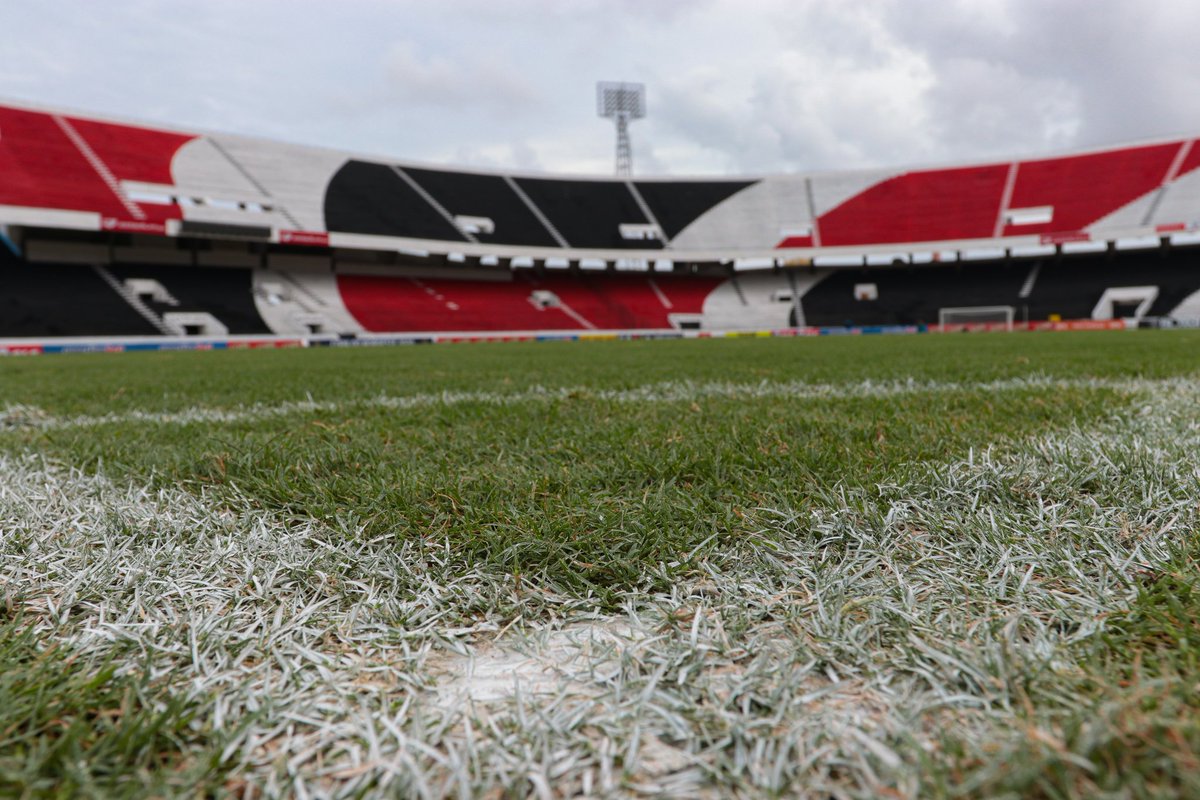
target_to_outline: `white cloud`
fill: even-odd
[[[176,125],[243,132],[422,161],[602,173],[612,169],[612,127],[594,116],[592,85],[599,79],[639,80],[648,84],[649,118],[633,125],[635,164],[641,172],[724,173],[893,165],[988,158],[1200,130],[1200,75],[1194,68],[1192,33],[1200,27],[1200,5],[1188,0],[756,0],[348,0],[335,4],[317,0],[198,1],[188,6],[147,0],[36,0],[6,0],[0,10],[6,45],[0,52],[0,94]]]
[[[394,98],[422,107],[433,106],[453,109],[487,107],[522,113],[536,105],[536,89],[508,64],[489,54],[448,54],[423,52],[412,41],[400,41],[392,45],[382,59],[387,86]]]

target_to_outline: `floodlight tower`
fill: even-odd
[[[628,176],[632,174],[632,154],[628,128],[629,121],[644,118],[646,114],[645,101],[645,85],[640,83],[600,82],[597,85],[597,108],[599,117],[615,120],[617,137],[616,142],[616,175],[621,176]]]

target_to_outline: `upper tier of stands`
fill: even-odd
[[[556,247],[557,243],[553,236],[513,189],[509,182],[500,176],[406,168],[403,170],[429,193],[431,197],[451,215],[485,218],[491,221],[494,227],[492,232],[477,232],[473,234],[478,242],[546,247]]]
[[[374,235],[457,241],[467,241],[460,231],[411,186],[393,166],[354,160],[347,163],[332,177],[325,198],[326,223],[330,230]]]
[[[672,239],[706,212],[740,191],[753,185],[755,181],[637,181],[634,185],[650,209],[667,239]]]
[[[515,182],[548,219],[569,246],[581,248],[612,249],[630,248],[641,249],[658,249],[663,246],[660,240],[625,240],[620,233],[620,225],[646,225],[652,222],[640,208],[626,183],[611,181],[576,181],[557,179],[516,178]]]
[[[816,223],[823,246],[869,245],[880,242],[899,243],[955,241],[1008,236],[1047,236],[1080,233],[1093,223],[1194,170],[1200,163],[1190,159],[1177,163],[1177,158],[1190,148],[1190,142],[1175,142],[1072,156],[959,168],[911,171],[880,181],[821,215]],[[1012,211],[1044,208],[1050,219],[1037,222],[1012,221]],[[802,243],[786,238],[779,245],[788,246]]]
[[[930,169],[776,175],[748,180],[583,178],[471,173],[405,166],[325,150],[221,134],[180,133],[36,109],[0,105],[0,223],[168,235],[245,236],[289,243],[380,249],[405,248],[458,252],[464,244],[509,248],[498,255],[546,257],[542,248],[584,250],[574,258],[594,258],[599,250],[612,262],[634,249],[649,259],[665,248],[675,260],[710,261],[767,255],[777,248],[803,248],[821,256],[826,248],[876,249],[912,245],[968,248],[975,242],[1012,244],[1126,237],[1200,229],[1200,149],[1191,138],[1061,155]],[[367,241],[353,233],[420,241],[426,244]],[[473,227],[461,217],[484,219],[485,226]],[[531,255],[512,248],[539,248]]]
[[[827,246],[852,245],[875,241],[900,242],[922,242],[961,239],[983,239],[993,236],[999,214],[1008,169],[1004,164],[910,173],[886,180],[834,208],[819,219],[821,242]]]
[[[115,189],[117,179],[170,182],[170,159],[175,150],[192,137],[125,126],[114,126],[74,117],[0,106],[0,205],[91,211],[109,217],[156,223],[180,216],[177,206],[137,203]]]

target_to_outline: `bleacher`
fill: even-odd
[[[162,302],[152,297],[147,299],[147,305],[158,314],[211,314],[231,334],[266,334],[271,332],[255,307],[251,271],[244,269],[139,264],[135,265],[111,265],[107,270],[121,281],[152,281],[160,285],[172,299],[172,302]]]
[[[817,326],[938,324],[940,309],[1011,305],[1016,320],[1090,319],[1105,291],[1152,286],[1154,299],[1143,316],[1167,317],[1189,297],[1200,290],[1200,260],[1195,252],[1146,250],[1115,254],[1084,255],[1050,259],[1028,259],[911,267],[883,267],[832,272],[801,298],[806,323]],[[875,299],[860,299],[859,288],[872,286]]]
[[[75,258],[5,256],[0,336],[186,333],[209,329],[237,334],[535,330],[745,328],[766,325],[935,324],[942,308],[1003,305],[1031,319],[1134,313],[1200,319],[1191,248],[1200,243],[1200,147],[1190,138],[945,167],[768,175],[736,179],[586,178],[433,168],[233,135],[178,132],[37,108],[0,104],[0,229],[14,238],[77,248]],[[50,307],[67,292],[66,311]]]
[[[348,310],[370,332],[616,329],[667,329],[673,327],[671,314],[700,315],[705,296],[720,282],[719,278],[636,275],[605,275],[538,273],[525,271],[513,273],[511,281],[441,280],[348,275],[339,276],[338,285]]]
[[[515,181],[572,248],[657,250],[663,246],[660,240],[625,240],[620,233],[620,226],[627,224],[647,224],[651,222],[642,211],[624,182],[605,180],[590,181],[517,177]]]
[[[372,276],[344,275],[338,277],[338,286],[347,309],[369,332],[441,331],[567,330],[585,327],[558,308],[539,307],[530,301],[531,287],[523,281],[498,282],[439,280]]]
[[[539,279],[538,286],[552,291],[578,313],[599,329],[666,329],[675,327],[671,318],[672,314],[699,315],[702,310],[703,300],[722,279],[691,277],[680,278],[640,274],[599,275],[582,273],[577,275],[548,275]]]
[[[1007,170],[1003,165],[909,173],[881,182],[819,218],[821,243],[826,246],[854,245],[877,241],[896,242],[929,242],[962,239],[984,239],[992,236],[998,219]]]
[[[500,176],[410,168],[404,170],[435,199],[450,215],[487,218],[495,225],[492,233],[478,232],[473,234],[479,242],[548,247],[558,246],[553,236],[519,197],[504,178]]]
[[[125,216],[127,212],[118,199],[88,162],[86,158],[51,115],[0,106],[0,204],[27,207],[43,207],[53,209],[88,209],[111,216]]]
[[[832,273],[804,295],[801,300],[806,323],[817,326],[938,324],[940,308],[1006,305],[1014,305],[1034,262],[984,262],[944,266],[929,266],[909,268],[888,267],[860,270],[843,270]],[[873,285],[877,299],[862,299],[856,288]]]
[[[1019,164],[1009,208],[1053,207],[1053,218],[1050,222],[1030,225],[1007,225],[1002,233],[1009,235],[1081,231],[1103,216],[1132,202],[1162,185],[1174,158],[1181,150],[1181,143],[1165,144],[1060,158],[1024,161]]]
[[[372,235],[462,242],[466,240],[453,224],[438,213],[392,166],[354,160],[346,164],[331,178],[324,200],[326,223],[330,230]]]
[[[126,302],[101,276],[93,266],[80,264],[30,263],[17,257],[0,244],[0,337],[47,337],[157,335],[160,331]]]
[[[754,185],[754,181],[639,181],[634,184],[661,227],[666,238],[672,239],[702,215],[742,190]]]
[[[326,242],[343,235],[342,246],[362,249],[389,245],[352,238],[363,234],[395,240],[393,246],[423,248],[438,242],[448,251],[464,243],[557,249],[567,260],[638,250],[649,259],[674,239],[704,252],[675,252],[679,261],[745,257],[779,248],[804,250],[817,257],[829,247],[888,248],[912,243],[993,246],[1040,240],[1103,239],[1191,227],[1200,220],[1200,196],[1191,177],[1200,167],[1200,149],[1188,138],[1045,157],[1028,157],[950,167],[771,175],[736,180],[571,178],[435,169],[238,136],[176,132],[10,105],[0,108],[0,224],[60,225],[83,230],[116,230],[175,236],[194,233],[196,222],[222,222],[230,232],[242,225],[268,240]],[[490,227],[464,232],[459,216],[487,219]]]
[[[1107,290],[1123,287],[1155,287],[1155,299],[1146,312],[1146,316],[1165,317],[1199,289],[1197,276],[1200,266],[1196,253],[1189,251],[1162,252],[1152,250],[1123,253],[1118,257],[1076,257],[1048,263],[1042,269],[1025,304],[1029,318],[1037,320],[1056,315],[1064,319],[1089,318],[1098,302]]]

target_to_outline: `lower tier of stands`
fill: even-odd
[[[97,269],[89,265],[30,264],[13,256],[0,245],[0,337],[48,337],[124,335],[156,335],[161,331],[140,314],[113,289]]]
[[[264,334],[272,332],[257,311],[252,292],[252,277],[249,270],[241,269],[190,267],[185,268],[148,265],[110,266],[109,271],[121,281],[154,281],[162,286],[168,299],[164,302],[150,298],[145,302],[158,314],[181,313],[210,314],[232,334]]]
[[[249,269],[223,269],[137,264],[126,265],[29,263],[0,245],[0,337],[150,336],[177,333],[267,334],[272,332],[258,313],[253,294],[253,275]]]
[[[801,303],[806,324],[824,326],[938,324],[941,309],[989,306],[1011,306],[1015,320],[1091,319],[1106,293],[1145,289],[1141,296],[1152,297],[1140,316],[1172,317],[1188,297],[1200,290],[1200,254],[1193,250],[1162,251],[1151,250],[1083,257],[1079,256],[1057,259],[967,263],[906,269],[891,267],[832,272],[803,296]],[[1115,316],[1124,315],[1119,307]]]
[[[415,333],[694,329],[703,330],[757,330],[809,326],[937,325],[945,311],[1000,306],[1016,321],[1165,317],[1200,325],[1200,249],[1152,250],[1056,258],[891,267],[740,273],[723,276],[573,271],[502,271],[469,279],[413,277],[256,269],[130,264],[32,263],[0,247],[0,338],[302,334]]]
[[[700,316],[705,298],[724,279],[636,274],[541,274],[517,272],[496,281],[466,281],[347,275],[338,277],[338,288],[349,312],[370,332],[613,329],[673,328],[673,316]]]

